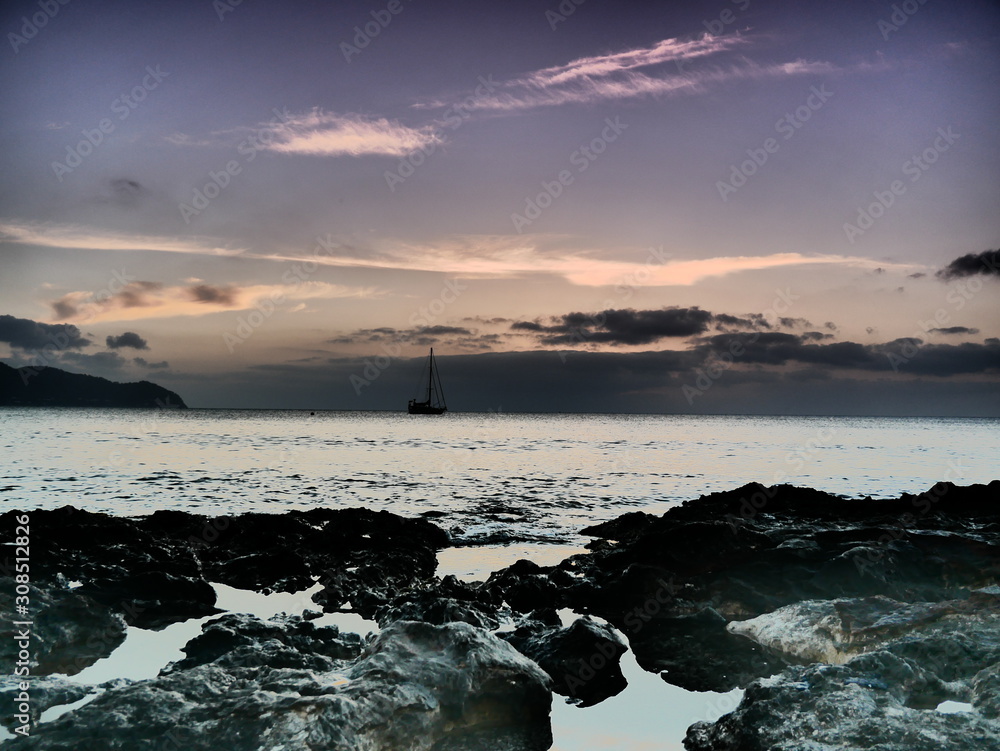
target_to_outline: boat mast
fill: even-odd
[[[433,355],[433,347],[430,348],[429,367],[429,373],[427,395],[426,401],[428,405],[431,405],[431,399],[434,380],[433,364],[434,360]]]

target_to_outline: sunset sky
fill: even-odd
[[[452,409],[827,414],[1000,415],[1000,270],[994,250],[1000,247],[1000,10],[995,2],[763,2],[470,2],[423,0],[330,3],[211,0],[164,2],[13,1],[0,14],[5,46],[0,54],[0,360],[12,365],[45,364],[122,381],[148,379],[175,390],[193,407],[402,409],[413,394],[422,358],[433,345]]]

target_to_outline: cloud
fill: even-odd
[[[83,337],[77,326],[69,324],[49,324],[7,315],[0,315],[0,342],[5,342],[12,347],[28,350],[52,347],[59,349],[79,349],[90,344],[90,340]]]
[[[273,306],[275,300],[290,302],[312,299],[335,299],[355,297],[371,297],[380,294],[375,287],[356,287],[312,281],[286,285],[200,285],[167,287],[159,283],[141,281],[128,283],[117,293],[104,292],[96,294],[80,291],[69,292],[50,304],[61,319],[79,322],[120,322],[179,316],[201,316],[217,312],[251,309],[264,300]]]
[[[650,344],[665,338],[696,337],[695,341],[703,344],[714,340],[727,341],[726,337],[698,336],[706,333],[712,327],[729,335],[739,332],[767,332],[778,327],[797,328],[812,325],[807,319],[782,317],[772,321],[762,314],[756,313],[739,316],[726,313],[713,313],[695,306],[686,308],[673,306],[654,310],[610,309],[594,313],[576,312],[554,317],[545,322],[537,320],[511,322],[508,330],[535,335],[540,344],[551,346],[581,344],[605,344],[631,346]],[[778,334],[778,338],[770,341],[816,341],[833,338],[832,334],[806,330],[802,335]]]
[[[947,335],[962,335],[966,334],[971,335],[979,334],[979,329],[960,326],[951,326],[953,327],[935,328],[928,329],[928,333],[935,333]]]
[[[344,267],[388,269],[443,273],[465,278],[518,278],[533,274],[548,274],[561,276],[571,283],[582,286],[689,286],[707,278],[748,271],[807,265],[830,265],[864,269],[879,266],[876,261],[862,257],[831,255],[805,255],[798,253],[778,253],[762,256],[729,256],[679,261],[660,249],[634,249],[631,260],[613,260],[597,257],[591,252],[549,247],[554,241],[567,242],[566,237],[503,235],[460,235],[425,244],[391,241],[368,256],[330,255],[315,259],[321,264]],[[907,264],[896,264],[893,268],[905,271],[914,267]],[[275,255],[272,260],[294,260],[289,257]]]
[[[146,340],[134,332],[126,332],[117,336],[110,335],[106,337],[106,346],[110,349],[133,348],[139,350],[145,350],[149,348]]]
[[[794,363],[844,370],[902,373],[943,377],[965,374],[996,373],[1000,368],[1000,341],[987,339],[983,344],[969,343],[956,345],[926,344],[921,339],[903,338],[884,343],[868,345],[853,342],[815,343],[807,337],[778,332],[764,332],[752,334],[722,334],[706,338],[694,349],[708,360],[722,358],[728,353],[731,360],[742,365],[782,366]]]
[[[330,344],[359,344],[363,345],[380,343],[401,344],[413,344],[423,346],[428,346],[446,339],[449,344],[464,345],[471,338],[481,338],[474,329],[447,325],[434,325],[402,329],[387,327],[381,327],[370,329],[360,329],[346,335],[327,340]],[[492,335],[485,338],[492,339]]]
[[[752,40],[742,35],[707,36],[685,41],[674,38],[664,39],[651,46],[601,55],[582,57],[565,64],[541,69],[498,84],[492,94],[472,98],[462,105],[471,110],[511,111],[573,103],[590,103],[699,90],[709,84],[718,84],[736,80],[834,72],[838,68],[827,62],[798,60],[782,63],[761,65],[742,57],[728,59],[711,68],[685,70],[684,66],[695,60],[716,58],[750,45]],[[422,107],[441,107],[449,105],[445,99],[436,99],[417,106]]]
[[[375,155],[402,157],[419,149],[444,143],[433,127],[413,128],[385,118],[371,118],[355,114],[339,115],[315,109],[310,112],[291,116],[283,121],[269,126],[261,139],[266,149],[277,153],[314,155],[327,157]]]
[[[134,357],[133,362],[138,366],[150,369],[168,369],[170,364],[166,361],[163,361],[155,363],[147,362],[143,357]]]
[[[189,288],[188,292],[193,300],[204,303],[216,303],[223,306],[228,307],[235,305],[238,297],[239,292],[237,288],[233,286],[216,286],[205,284],[202,284]]]
[[[126,251],[144,250],[214,256],[230,256],[242,254],[245,249],[221,247],[214,239],[196,237],[182,238],[123,233],[79,225],[46,222],[0,221],[0,241],[45,247],[79,249]]]
[[[937,276],[942,279],[947,280],[977,275],[992,276],[1000,276],[1000,250],[987,250],[977,254],[967,254],[953,260],[944,268],[937,272]]]
[[[92,321],[98,313],[111,309],[123,309],[147,307],[155,305],[158,298],[155,293],[163,288],[162,284],[155,282],[138,280],[127,283],[116,292],[106,290],[96,293],[78,291],[70,292],[49,303],[53,310],[57,320]]]
[[[686,337],[705,332],[713,318],[712,314],[697,307],[685,308],[672,307],[659,310],[612,309],[590,314],[576,312],[562,315],[549,325],[542,325],[536,322],[516,323],[511,326],[512,330],[525,330],[538,333],[540,342],[547,345],[557,345],[581,343],[604,343],[616,345],[638,345],[651,343],[667,337]]]

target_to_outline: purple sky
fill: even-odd
[[[749,0],[663,4],[628,2],[265,2],[36,2],[9,2],[0,16],[5,42],[0,88],[5,113],[0,125],[0,359],[14,365],[41,363],[121,380],[149,379],[178,391],[193,406],[399,409],[410,396],[426,349],[433,344],[453,409],[1000,415],[1000,274],[986,251],[1000,247],[1000,141],[996,133],[1000,79],[1000,12],[994,2],[801,3]]]

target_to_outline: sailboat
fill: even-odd
[[[411,399],[408,404],[408,410],[409,414],[432,415],[439,415],[447,411],[445,400],[439,376],[435,368],[433,349],[431,347],[427,370],[427,385],[424,400]]]

